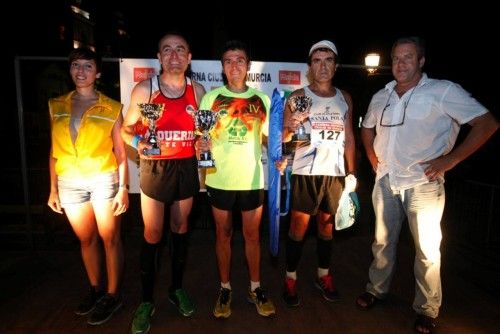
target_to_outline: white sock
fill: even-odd
[[[255,281],[250,281],[250,287],[252,292],[256,290],[255,289],[259,288],[260,286],[260,281],[254,282]]]
[[[318,266],[318,271],[317,271],[319,279],[320,278],[329,274],[329,270],[328,268],[324,269],[326,268],[319,268]]]
[[[294,279],[292,280],[297,280],[297,275],[296,271],[292,272],[290,272],[286,271],[286,277],[289,278]]]
[[[221,287],[227,289],[231,290],[231,286],[229,281],[226,283],[221,282]]]

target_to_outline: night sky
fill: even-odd
[[[389,65],[389,54],[392,43],[399,36],[416,35],[424,38],[427,44],[426,71],[431,77],[446,79],[458,82],[475,96],[497,115],[499,114],[493,87],[485,82],[498,78],[498,66],[494,64],[495,58],[491,50],[498,41],[498,19],[491,8],[476,1],[463,7],[453,7],[453,16],[450,9],[436,9],[432,2],[421,1],[408,3],[381,1],[366,6],[360,3],[345,5],[339,2],[330,2],[328,11],[320,1],[304,2],[303,6],[290,6],[289,2],[272,4],[274,10],[270,10],[270,1],[243,1],[236,5],[236,1],[207,1],[203,7],[195,7],[192,1],[181,1],[174,4],[170,1],[134,1],[133,5],[120,1],[83,1],[83,6],[89,9],[98,31],[108,29],[116,11],[124,13],[126,28],[129,34],[128,45],[122,53],[122,57],[155,57],[157,40],[165,32],[173,29],[184,33],[190,41],[194,59],[218,59],[220,48],[227,39],[237,38],[246,41],[251,48],[253,60],[304,62],[311,44],[322,39],[330,39],[335,43],[339,51],[341,63],[362,65],[365,53],[376,51],[382,55],[382,65]],[[7,34],[7,49],[9,54],[34,55],[55,55],[46,42],[56,28],[64,5],[72,1],[57,0],[31,5],[27,11],[25,3],[18,2],[19,9],[13,11],[28,32],[17,31],[12,35]]]

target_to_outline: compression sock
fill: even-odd
[[[288,236],[286,244],[286,271],[291,272],[295,272],[297,268],[302,254],[303,244],[304,244],[303,240],[301,241],[297,241],[292,239]]]
[[[317,242],[317,251],[318,267],[321,268],[328,268],[330,267],[331,255],[331,251],[333,240],[334,239],[325,239],[319,236],[318,235]]]
[[[183,276],[187,253],[187,233],[180,234],[172,232],[172,257],[171,261],[172,277],[171,290],[174,291],[178,289],[182,288],[182,284]]]
[[[153,295],[154,285],[156,270],[156,266],[157,258],[158,254],[159,244],[152,244],[148,243],[144,238],[143,241],[140,257],[140,264],[141,276],[142,290],[143,302],[153,302]]]

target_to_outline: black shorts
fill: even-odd
[[[181,159],[168,159],[156,160],[140,159],[140,187],[143,193],[149,197],[167,204],[192,197],[198,193],[199,189],[199,180],[196,157]]]
[[[319,175],[313,175],[309,176],[303,175],[292,175],[291,183],[292,193],[292,210],[303,212],[310,215],[315,215],[318,213],[318,209],[326,213],[334,215],[337,209],[343,186],[339,177]]]
[[[207,194],[209,202],[215,208],[228,211],[233,209],[236,204],[241,211],[248,211],[253,210],[263,205],[264,199],[264,189],[250,190],[239,191],[227,190],[223,190],[210,187],[206,186],[207,190]]]

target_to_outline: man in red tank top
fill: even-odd
[[[198,103],[205,91],[202,85],[190,80],[185,74],[191,61],[192,54],[184,37],[175,33],[168,33],[160,39],[157,54],[162,70],[159,76],[139,82],[133,89],[129,108],[122,129],[123,140],[136,149],[140,157],[140,172],[141,206],[144,225],[144,237],[140,261],[143,299],[135,314],[132,326],[132,333],[145,333],[149,331],[151,317],[155,311],[153,297],[155,274],[155,264],[160,243],[163,233],[165,203],[170,206],[170,224],[172,239],[172,279],[169,291],[169,299],[185,317],[194,314],[194,305],[182,287],[182,279],[186,254],[186,241],[188,226],[188,216],[191,210],[194,196],[199,190],[197,163],[194,147],[194,123],[190,113],[197,109]],[[156,123],[156,134],[160,150],[159,155],[148,155],[146,150],[151,149],[152,145],[147,142],[148,130],[141,118],[140,103],[153,103],[165,105],[163,113]]]

